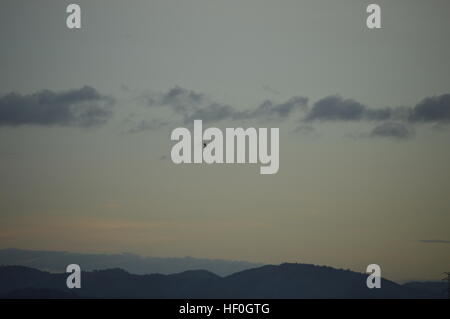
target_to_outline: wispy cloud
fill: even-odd
[[[264,91],[268,92],[272,94],[279,95],[280,93],[279,91],[275,89],[268,85],[263,85],[262,87]]]
[[[370,136],[373,137],[385,137],[390,138],[405,139],[410,138],[414,136],[414,129],[409,125],[404,123],[398,122],[384,122],[377,126],[371,131]]]
[[[306,110],[308,101],[307,97],[295,96],[282,103],[277,103],[270,100],[265,100],[255,108],[246,110],[239,110],[233,106],[215,101],[205,94],[185,89],[177,86],[164,93],[152,94],[146,96],[147,106],[154,107],[168,106],[176,113],[181,115],[185,124],[195,119],[200,119],[206,122],[216,122],[224,120],[283,120],[298,110]]]
[[[419,242],[426,243],[433,243],[446,244],[450,244],[450,240],[442,240],[438,239],[428,240],[424,239],[426,240],[419,240]]]
[[[165,120],[156,119],[146,120],[145,119],[138,122],[135,126],[128,130],[128,133],[137,133],[150,130],[155,130],[166,126],[169,125],[169,122]]]

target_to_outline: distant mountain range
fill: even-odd
[[[176,298],[185,299],[208,298],[264,298],[268,299],[281,298],[291,299],[296,298],[441,298],[445,296],[437,289],[429,289],[422,287],[420,283],[413,285],[400,285],[383,278],[380,289],[367,289],[366,284],[367,275],[347,270],[340,270],[329,267],[304,264],[282,264],[277,266],[269,265],[243,271],[223,277],[204,270],[195,270],[169,275],[158,274],[142,275],[131,274],[121,269],[114,269],[82,272],[81,279],[81,288],[69,290],[66,286],[67,273],[50,273],[23,266],[0,266],[0,298]]]
[[[202,269],[224,276],[244,270],[264,265],[242,261],[234,261],[215,259],[199,259],[190,257],[178,258],[143,257],[136,255],[127,253],[119,254],[87,254],[58,251],[40,251],[13,249],[4,249],[0,251],[0,265],[18,265],[30,267],[49,272],[65,272],[67,265],[74,263],[80,265],[81,269],[86,271],[117,268],[121,268],[128,272],[135,274],[146,274],[153,273],[168,274],[177,273],[189,270]]]

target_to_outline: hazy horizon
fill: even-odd
[[[251,262],[244,260],[240,260],[205,258],[190,256],[165,257],[148,255],[142,255],[133,253],[125,252],[114,253],[110,252],[88,252],[53,250],[32,250],[16,248],[0,249],[0,265],[7,266],[24,266],[54,273],[65,273],[67,264],[73,260],[73,255],[81,255],[83,258],[80,263],[83,271],[88,271],[120,268],[132,274],[175,274],[193,270],[206,270],[220,276],[226,276],[246,270],[268,266],[276,266],[290,262],[272,263]],[[398,281],[389,278],[383,277],[384,279],[393,281],[397,283],[402,284],[409,282],[443,282],[438,279],[408,278]],[[300,261],[289,263],[298,264],[332,267],[338,270],[350,270],[354,272],[365,274],[365,269],[351,269],[344,267],[333,267],[329,265],[307,263]],[[154,265],[150,265],[140,264],[144,261],[156,261],[170,262],[174,260],[179,262],[187,260],[187,263],[174,265],[168,264],[162,264],[155,267],[159,270],[153,270]],[[124,260],[120,260],[120,264],[117,264],[118,260],[107,260],[94,259],[94,262],[88,258],[101,258],[104,257],[108,258],[115,257],[129,257],[134,260],[127,261],[124,265]],[[9,257],[2,254],[11,252],[15,253],[26,254],[30,253],[34,254],[34,258],[30,260],[21,255]],[[19,262],[10,262],[11,258]],[[61,258],[52,259],[56,255]],[[35,255],[42,252],[45,255]],[[51,266],[47,263],[53,262]],[[207,263],[212,261],[212,265]]]

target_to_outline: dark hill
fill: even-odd
[[[204,270],[189,271],[170,275],[155,274],[145,275],[135,275],[120,269],[101,270],[82,273],[81,282],[82,288],[70,290],[66,287],[66,279],[68,275],[64,273],[54,274],[20,266],[0,266],[0,295],[6,298],[74,298],[78,297],[101,298],[177,298],[184,299],[207,298],[266,298],[270,299],[279,298],[432,298],[437,296],[429,291],[414,287],[404,286],[382,279],[382,289],[367,289],[366,284],[367,275],[346,270],[340,270],[329,267],[304,264],[284,264],[277,266],[265,266],[247,270],[225,277],[221,277]]]

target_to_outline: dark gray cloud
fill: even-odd
[[[445,94],[439,96],[431,97],[427,97],[414,107],[412,111],[409,119],[413,122],[431,122],[446,123],[450,122],[450,94]]]
[[[367,106],[352,99],[345,99],[338,95],[331,95],[333,96],[328,96],[316,102],[303,120],[307,122],[318,121],[375,121],[398,120],[403,120],[407,119],[411,112],[411,109],[407,107],[388,107],[376,109]]]
[[[48,90],[44,90],[33,94],[25,95],[14,93],[7,94],[0,97],[0,126],[36,125],[51,126],[49,125],[66,126],[72,126],[89,127],[105,123],[112,115],[111,107],[114,102],[113,98],[102,95],[93,88],[88,86],[82,88],[61,92],[56,92]]]
[[[450,240],[442,240],[436,239],[438,240],[419,240],[419,242],[426,243],[435,243],[446,244],[450,244]]]
[[[363,104],[351,99],[345,99],[338,95],[326,97],[316,102],[303,120],[312,122],[313,121],[359,121],[363,120],[374,121],[382,121],[390,119],[398,119],[406,116],[405,114],[408,110],[400,107],[396,108],[384,107],[386,108],[376,109],[370,108]]]
[[[432,122],[442,125],[450,122],[450,93],[436,97],[426,98],[414,107],[388,107],[375,109],[351,99],[345,99],[338,95],[326,97],[316,102],[305,116],[300,122],[306,123],[332,121],[336,122],[341,121],[370,121],[379,123],[368,135],[371,137],[377,137],[403,139],[408,139],[415,135],[413,124],[420,122]]]
[[[410,138],[414,136],[414,132],[413,128],[408,125],[404,123],[398,122],[385,122],[375,127],[370,134],[371,137],[383,137],[403,139]]]
[[[450,123],[450,93],[438,96],[426,98],[413,107],[387,107],[380,109],[370,108],[363,104],[351,99],[344,99],[338,95],[326,97],[316,102],[304,118],[304,121],[359,121],[363,120],[372,121],[402,121],[414,123],[421,122],[437,123],[446,124]]]
[[[306,116],[304,121],[349,121],[360,120],[364,117],[367,107],[364,105],[351,99],[344,99],[340,96],[336,95],[326,97],[316,102]]]
[[[217,122],[223,120],[250,120],[254,119],[269,120],[284,119],[297,110],[307,108],[308,99],[305,97],[294,97],[283,103],[278,104],[268,99],[255,108],[250,110],[241,111],[232,106],[214,101],[204,94],[182,88],[178,86],[162,94],[152,94],[146,97],[147,102],[149,106],[169,106],[175,112],[181,115],[185,124],[199,118],[205,122]]]

